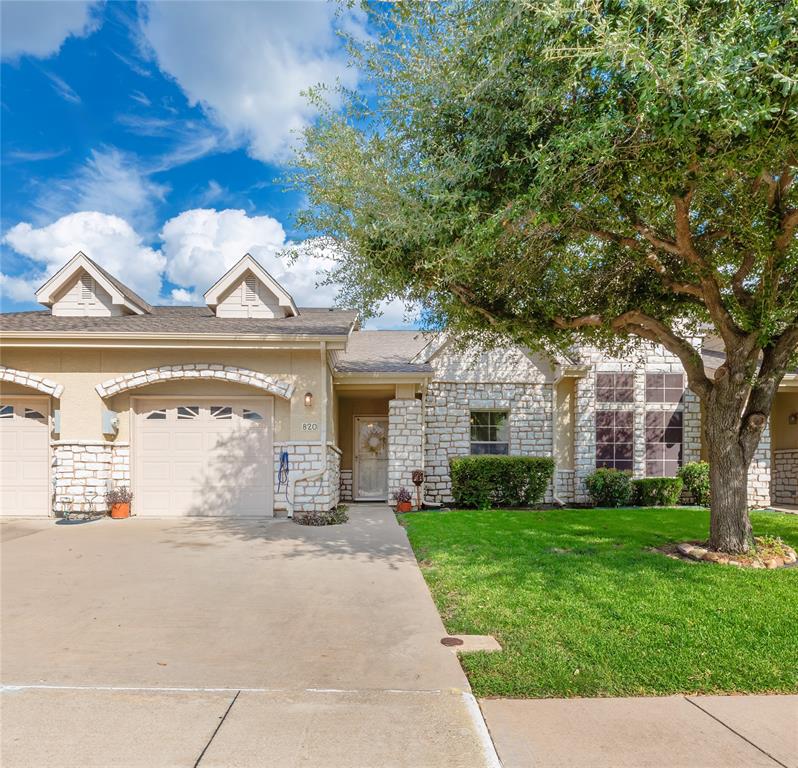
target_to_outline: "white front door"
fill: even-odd
[[[384,417],[355,417],[354,434],[354,500],[387,500],[388,438],[388,419]]]
[[[0,516],[48,516],[50,508],[49,459],[49,408],[46,398],[0,397]]]
[[[135,491],[133,506],[135,514],[158,516],[230,516],[259,517],[272,515],[274,464],[272,449],[272,400],[268,398],[199,398],[190,395],[181,398],[137,399],[135,404],[136,416],[135,453],[133,468]]]

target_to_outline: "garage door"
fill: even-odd
[[[49,464],[49,424],[47,402],[40,398],[0,398],[0,516],[45,516],[49,514],[50,504]]]
[[[260,517],[272,514],[273,477],[274,473],[272,449],[272,401],[268,398],[237,399],[232,400],[187,397],[178,399],[139,399],[135,401],[136,427],[134,438],[134,510],[136,514],[155,516],[239,516]]]

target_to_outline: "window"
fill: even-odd
[[[470,418],[470,428],[471,454],[483,454],[506,455],[509,451],[509,414],[505,411],[471,411]]]
[[[229,406],[210,406],[210,414],[212,418],[223,420],[228,420],[232,419],[232,408]]]
[[[681,411],[670,412],[664,411],[648,411],[646,415],[646,475],[650,477],[668,477],[675,476],[682,463],[683,415]]]
[[[152,420],[165,420],[167,417],[166,413],[166,409],[162,409],[151,412],[147,415],[145,419]]]
[[[198,418],[199,414],[199,406],[178,406],[177,411],[177,418],[178,420]]]
[[[596,412],[596,468],[613,468],[621,470],[633,470],[634,460],[634,413],[630,411],[603,410]]]
[[[7,419],[13,418],[14,414],[14,407],[10,405],[0,405],[0,418],[9,418]]]
[[[684,392],[683,374],[657,373],[646,373],[646,403],[679,403],[682,399]]]
[[[24,418],[37,420],[42,421],[46,420],[44,415],[40,412],[36,410],[25,407],[24,412]]]
[[[243,419],[253,421],[259,421],[263,419],[262,415],[255,411],[244,408],[243,411]]]
[[[597,402],[608,403],[615,402],[630,403],[634,402],[634,373],[596,373],[596,398]]]

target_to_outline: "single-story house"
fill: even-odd
[[[0,513],[4,515],[50,515],[104,508],[104,492],[111,486],[129,486],[134,493],[133,511],[140,516],[264,516],[330,508],[341,500],[386,500],[401,486],[411,487],[414,469],[425,470],[424,498],[434,502],[450,502],[449,459],[466,453],[554,456],[557,471],[547,499],[568,504],[587,501],[584,478],[599,465],[631,470],[638,476],[674,475],[681,463],[701,458],[700,409],[675,356],[653,345],[632,359],[611,359],[594,349],[574,349],[570,357],[556,360],[518,348],[464,353],[446,334],[361,330],[354,310],[297,307],[290,294],[248,254],[204,293],[205,306],[153,306],[80,252],[35,293],[45,310],[2,314],[0,322]],[[751,505],[798,502],[798,376],[786,378],[751,470]],[[718,365],[717,350],[705,342],[707,363]]]

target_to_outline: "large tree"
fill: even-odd
[[[309,198],[301,223],[335,241],[341,257],[333,278],[343,283],[345,299],[365,307],[392,295],[423,303],[430,324],[444,324],[480,342],[503,338],[550,351],[585,342],[616,352],[636,339],[660,344],[679,357],[703,409],[703,430],[711,468],[711,547],[730,552],[747,551],[753,542],[747,507],[747,470],[769,416],[775,394],[798,349],[798,194],[793,180],[798,164],[798,4],[790,0],[478,0],[474,2],[405,3],[371,8],[372,35],[349,41],[354,63],[364,73],[362,93],[314,94],[320,105],[336,102],[306,134],[298,157],[299,179]],[[712,376],[705,368],[694,339],[715,334],[725,347],[725,361]]]

